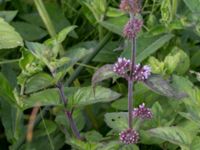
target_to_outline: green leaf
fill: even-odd
[[[105,121],[108,126],[113,129],[119,132],[123,130],[128,128],[128,113],[124,112],[118,112],[114,113],[106,113],[104,117],[105,117]]]
[[[14,143],[19,139],[19,137],[26,133],[24,131],[23,118],[24,117],[22,113],[21,109],[19,109],[13,105],[10,104],[6,101],[1,98],[0,99],[0,111],[1,121],[4,128],[5,134],[8,141],[13,144]]]
[[[89,87],[83,87],[77,90],[72,98],[69,98],[69,107],[71,108],[76,107],[80,107],[96,103],[102,102],[102,103],[106,102],[110,102],[120,97],[121,95],[118,93],[111,90],[110,89],[98,86],[96,87],[95,92],[95,94],[93,89],[90,85]]]
[[[51,68],[50,63],[56,56],[54,54],[50,48],[51,47],[46,46],[46,45],[35,42],[26,42],[26,45],[30,51],[34,56],[40,60],[50,68]]]
[[[30,96],[26,97],[23,98],[24,105],[23,108],[24,110],[30,108],[40,105],[38,106],[47,106],[51,105],[56,106],[63,105],[60,102],[60,98],[58,89],[46,89],[48,90],[43,90],[43,91],[32,94]]]
[[[151,56],[148,60],[148,64],[151,66],[151,72],[156,74],[160,74],[164,72],[164,63],[155,58],[156,57]]]
[[[163,139],[163,140],[168,141],[174,144],[178,145],[183,148],[189,148],[190,145],[192,141],[192,137],[191,137],[190,133],[189,133],[185,130],[183,128],[177,127],[158,127],[160,128],[156,128],[149,130],[149,132],[152,136]]]
[[[166,34],[160,37],[160,38],[153,42],[140,53],[138,54],[137,59],[136,57],[137,62],[141,62],[154,53],[158,50],[165,44],[171,40],[174,36],[173,34]]]
[[[18,104],[14,96],[12,87],[11,86],[7,80],[1,72],[0,74],[0,84],[1,82],[0,91],[0,98],[1,96],[3,100],[11,104],[18,105],[19,103]]]
[[[78,129],[80,131],[83,129],[86,123],[84,116],[82,111],[77,109],[78,110],[74,110],[73,113],[73,118]],[[71,128],[68,120],[64,112],[63,113],[63,108],[62,111],[58,112],[60,113],[57,112],[55,113],[56,117],[55,122],[56,120],[56,123],[62,126],[67,127],[67,129],[71,130]]]
[[[3,17],[5,21],[10,22],[14,19],[18,12],[17,10],[12,10],[14,11],[0,11],[0,16],[2,19]]]
[[[171,40],[174,36],[173,34],[167,34],[154,36],[153,37],[151,33],[143,33],[145,34],[140,34],[142,35],[138,37],[137,48],[137,57],[136,59],[138,63],[140,63],[147,58],[156,52]],[[131,45],[129,41],[128,45],[122,53],[121,56],[123,57],[130,58],[131,54]]]
[[[99,145],[97,149],[100,150],[139,150],[138,146],[134,144],[130,144],[126,145],[128,144],[123,144],[118,141],[115,141],[114,140],[104,143],[99,143]]]
[[[200,1],[198,0],[183,0],[187,6],[192,12],[196,13],[200,12],[200,7],[199,9]]]
[[[43,136],[47,135],[47,131],[49,135],[54,132],[57,128],[57,127],[56,123],[50,120],[42,120],[35,130],[34,132],[34,136],[40,137]],[[39,115],[41,115],[40,113]]]
[[[84,134],[84,135],[87,140],[87,141],[96,142],[100,142],[103,138],[103,136],[98,132],[94,130],[90,131],[89,131]]]
[[[189,57],[184,51],[177,47],[174,47],[171,52],[172,53],[169,53],[166,57],[164,61],[165,68],[169,74],[173,74],[171,73],[175,72],[180,75],[181,74],[183,74],[189,69],[190,65],[190,61]]]
[[[38,40],[44,38],[47,34],[47,32],[43,29],[38,26],[24,22],[16,21],[18,22],[12,22],[12,26],[15,27],[16,31],[18,31],[23,38],[24,40],[33,41]]]
[[[41,73],[43,72],[39,73],[38,73],[34,75],[26,81],[25,88],[25,92],[26,94],[38,91],[39,90],[46,88],[49,86],[54,84],[55,82],[53,78],[49,75],[45,73]]]
[[[69,26],[65,28],[60,31],[57,36],[53,38],[46,41],[45,44],[49,45],[50,44],[54,45],[55,44],[59,44],[63,42],[66,38],[69,33],[74,30],[77,26]]]
[[[72,138],[69,139],[65,142],[68,142],[66,143],[72,146],[74,148],[72,149],[79,150],[83,150],[81,149],[88,150],[97,150],[97,145],[98,147],[97,143],[93,142],[87,142]]]
[[[128,21],[128,17],[126,16],[119,16],[121,17],[111,18],[110,19],[100,22],[100,26],[101,25],[107,29],[108,30],[119,35],[123,36],[123,30],[124,26],[127,22]]]
[[[190,145],[190,150],[198,150],[200,146],[200,137],[198,136],[196,136],[193,140],[191,146]]]
[[[144,81],[145,85],[155,92],[161,95],[167,96],[168,97],[177,99],[181,99],[187,96],[185,93],[178,91],[178,89],[174,89],[176,88],[171,85],[173,84],[170,84],[167,80],[163,79],[160,75],[156,75],[152,74],[147,80]]]
[[[108,7],[108,9],[106,13],[106,16],[109,17],[119,17],[125,15],[123,14],[125,13],[120,10],[112,7]]]
[[[66,16],[65,18],[65,16],[62,9],[57,3],[53,3],[49,2],[50,3],[46,3],[45,6],[50,17],[57,32],[59,32],[66,27],[71,25],[71,22],[70,24],[69,19],[68,21]],[[71,31],[73,32],[69,33],[69,37],[70,36],[74,38],[78,38],[78,36],[75,31]],[[33,20],[34,22],[34,19]]]
[[[1,18],[0,19],[0,36],[1,34],[0,41],[0,49],[5,49],[14,48],[18,46],[23,46],[23,41],[21,37],[15,30],[15,29],[6,22]]]
[[[115,101],[111,104],[112,107],[119,110],[127,110],[128,106],[128,102],[127,101],[128,97],[124,97],[122,98],[121,98]]]

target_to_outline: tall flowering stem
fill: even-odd
[[[143,20],[138,18],[138,14],[140,13],[141,9],[141,0],[121,0],[120,9],[126,12],[129,12],[130,16],[130,19],[125,26],[123,31],[124,37],[130,41],[131,43],[131,59],[127,59],[125,58],[119,57],[117,61],[113,66],[113,71],[120,76],[126,79],[128,83],[128,129],[125,130],[120,132],[119,136],[121,141],[126,144],[134,144],[138,142],[139,138],[139,134],[136,130],[132,128],[132,123],[133,117],[138,118],[143,120],[152,118],[152,113],[150,109],[146,107],[144,103],[137,108],[133,109],[133,104],[134,100],[133,96],[134,92],[134,83],[137,82],[143,82],[148,79],[148,78],[151,74],[151,69],[150,67],[146,65],[136,64],[136,41],[137,35],[140,31],[143,25]]]
[[[136,60],[136,37],[133,37],[131,44],[132,44],[131,58],[130,73],[129,79],[128,82],[128,114],[129,114],[128,118],[128,122],[129,128],[132,128],[132,120],[133,116],[132,118],[133,104],[134,99],[133,96],[133,88],[134,84],[133,84],[134,82],[132,74],[133,74],[133,69],[135,68]]]

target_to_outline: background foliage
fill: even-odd
[[[43,148],[50,149],[89,149],[93,150],[128,149],[156,150],[165,149],[174,150],[178,149],[187,150],[198,150],[200,146],[199,130],[200,126],[200,91],[199,87],[200,75],[200,58],[200,22],[199,18],[200,8],[200,0],[143,0],[142,15],[144,22],[144,26],[138,38],[137,45],[137,62],[151,65],[153,74],[160,74],[165,80],[158,77],[153,77],[144,84],[140,83],[135,85],[134,102],[135,107],[144,102],[153,110],[154,118],[138,128],[141,135],[139,145],[122,145],[118,139],[118,133],[127,127],[127,86],[125,81],[115,76],[105,68],[98,72],[101,66],[114,63],[119,56],[130,58],[130,43],[121,36],[124,25],[128,20],[128,16],[118,9],[119,1],[113,0],[46,0],[42,1],[38,0],[0,0],[0,117],[0,149],[35,149],[39,150]],[[63,112],[64,107],[60,101],[59,92],[55,85],[59,80],[63,80],[65,94],[68,98],[67,109],[73,110],[73,116],[79,130],[85,137],[87,141],[80,141],[74,138]],[[29,143],[26,139],[27,127],[32,110],[37,105],[41,105],[40,110],[37,115],[32,139]],[[96,84],[95,94],[91,83]],[[55,70],[57,71],[54,75],[50,74]],[[178,91],[171,89],[172,85]],[[105,81],[109,77],[114,78]]]

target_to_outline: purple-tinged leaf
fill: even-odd
[[[153,91],[161,95],[163,95],[171,98],[178,99],[178,100],[183,98],[187,96],[187,94],[178,90],[179,89],[175,89],[168,81],[164,79],[159,75],[152,74],[148,79],[144,81],[144,84]]]

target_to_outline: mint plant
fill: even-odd
[[[127,149],[142,150],[159,150],[163,149],[176,150],[198,150],[200,141],[199,130],[200,119],[199,60],[199,37],[200,33],[199,22],[200,2],[196,0],[185,0],[181,1],[173,0],[123,0],[119,1],[113,0],[69,0],[49,1],[35,0],[31,1],[23,0],[5,0],[0,2],[0,124],[0,149],[20,150],[27,149],[34,149],[39,150],[44,148],[52,150],[72,149],[77,150],[123,150]]]
[[[143,119],[146,118],[152,118],[152,113],[149,108],[145,108],[145,105],[143,104],[137,108],[136,107],[133,111],[133,93],[134,83],[138,81],[145,81],[150,76],[151,72],[151,68],[148,66],[141,66],[140,64],[136,64],[136,45],[137,35],[140,31],[142,27],[143,23],[143,21],[142,20],[137,18],[137,17],[141,11],[140,5],[140,1],[136,0],[122,0],[120,5],[120,9],[129,13],[130,19],[126,25],[125,26],[123,31],[124,37],[131,41],[131,49],[132,47],[131,56],[131,60],[127,60],[126,58],[118,58],[118,62],[114,64],[113,71],[117,73],[119,75],[125,78],[128,82],[128,129],[125,130],[120,133],[120,139],[123,143],[130,144],[134,144],[138,142],[139,138],[139,133],[134,129],[132,129],[132,123],[133,117],[138,117]]]

